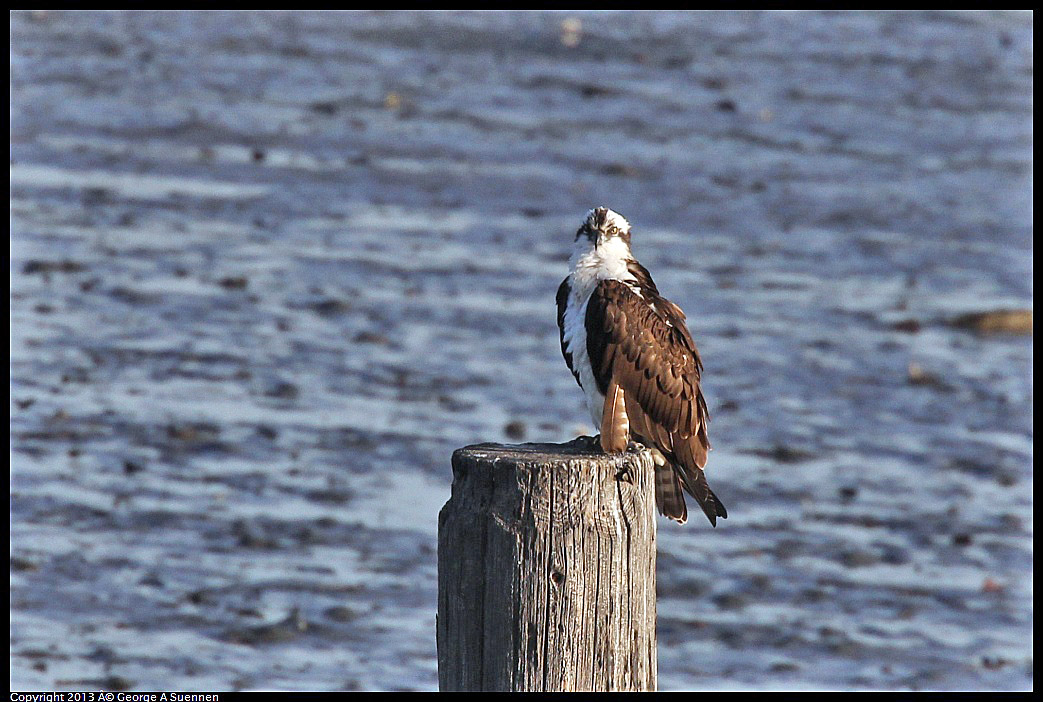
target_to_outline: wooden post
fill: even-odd
[[[454,476],[451,497],[439,515],[438,560],[439,587],[437,626],[439,685],[442,691],[655,691],[657,683],[656,642],[655,542],[656,530],[652,456],[647,450],[607,456],[587,438],[565,444],[475,445],[457,450],[452,457]]]

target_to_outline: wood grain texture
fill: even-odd
[[[639,691],[656,689],[655,511],[652,456],[646,451],[606,455],[591,441],[580,439],[566,444],[476,445],[457,450],[452,457],[454,476],[452,494],[439,516],[439,604],[437,625],[439,684],[442,691]]]

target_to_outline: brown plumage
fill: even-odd
[[[604,450],[615,453],[626,449],[623,426],[639,441],[662,455],[656,474],[656,504],[664,515],[684,524],[687,514],[682,488],[694,497],[714,527],[718,517],[727,518],[727,510],[708,486],[703,469],[710,446],[707,435],[708,410],[699,386],[702,364],[680,308],[660,296],[648,272],[635,261],[629,261],[629,268],[636,281],[602,280],[594,288],[586,310],[587,350],[598,388],[605,396],[601,439]]]

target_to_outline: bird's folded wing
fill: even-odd
[[[709,444],[706,431],[708,412],[699,385],[701,364],[682,315],[676,306],[650,291],[641,296],[622,281],[604,280],[597,285],[588,303],[586,320],[587,350],[599,390],[606,394],[613,383],[622,389],[628,408],[637,403],[643,415],[643,427],[633,429],[662,450],[674,455],[688,472],[705,466]],[[682,476],[682,481],[695,487],[695,475]]]

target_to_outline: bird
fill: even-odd
[[[569,273],[555,295],[562,356],[583,392],[593,423],[601,434],[595,439],[606,454],[624,453],[634,443],[651,450],[655,465],[655,499],[660,514],[684,525],[688,515],[683,490],[692,496],[715,528],[718,518],[728,518],[725,506],[708,485],[704,471],[710,446],[707,430],[709,414],[700,384],[703,365],[681,308],[661,295],[648,270],[635,259],[631,251],[631,225],[623,216],[605,207],[591,208],[575,235]]]

